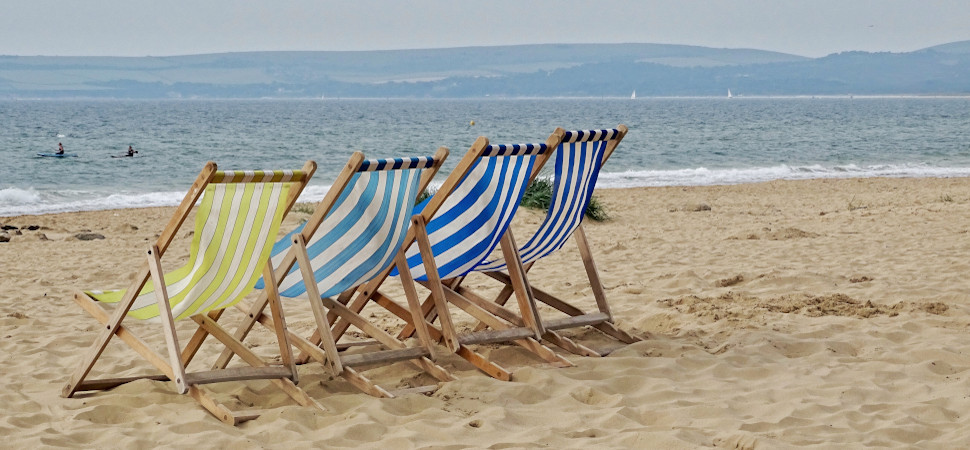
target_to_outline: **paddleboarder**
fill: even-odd
[[[59,142],[58,147],[59,145],[58,150],[56,153],[58,155],[63,155],[65,152],[64,148],[61,142],[60,144]]]

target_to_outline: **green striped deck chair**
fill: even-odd
[[[103,325],[103,330],[62,392],[65,397],[71,397],[80,391],[103,390],[137,379],[171,380],[180,394],[188,393],[220,420],[233,425],[259,416],[259,411],[233,412],[200,386],[211,383],[261,379],[271,380],[299,404],[324,409],[297,386],[298,378],[275,282],[265,289],[270,302],[283,365],[272,365],[254,353],[217,323],[220,312],[235,304],[252,291],[260,274],[272,280],[274,272],[269,256],[281,222],[316,169],[316,163],[310,161],[299,171],[218,171],[215,163],[207,163],[156,242],[149,247],[146,262],[127,289],[116,291],[77,291],[74,300]],[[108,379],[87,379],[90,372],[112,338],[117,336],[158,369],[162,374]],[[248,366],[225,369],[188,372],[186,368],[208,334],[241,356]],[[188,262],[181,268],[165,273],[162,268],[162,257],[194,207],[196,214]],[[167,358],[134,334],[132,327],[122,324],[125,319],[155,319],[166,340]],[[182,348],[176,333],[175,321],[187,318],[199,325],[195,334]],[[112,312],[101,307],[105,303],[116,304]]]
[[[309,339],[290,332],[290,340],[301,352],[300,363],[312,359],[324,365],[333,375],[342,377],[361,390],[375,396],[389,398],[405,393],[426,393],[437,389],[437,384],[392,390],[379,385],[366,376],[364,369],[406,362],[440,381],[451,381],[455,379],[448,371],[433,362],[435,354],[431,337],[421,318],[420,301],[412,279],[406,277],[401,279],[409,304],[396,311],[406,323],[418,323],[419,339],[412,343],[403,342],[385,330],[390,322],[377,324],[359,310],[353,311],[344,305],[358,287],[373,280],[394,267],[405,263],[403,244],[409,232],[416,198],[427,186],[449,153],[443,146],[434,156],[367,160],[361,152],[355,152],[306,223],[302,225],[274,245],[272,260],[276,269],[277,288],[287,305],[309,305],[317,325],[316,331]],[[241,340],[257,322],[272,326],[272,319],[265,314],[265,296],[248,306],[239,305],[247,317],[234,336]],[[333,336],[331,327],[338,318],[356,328],[356,339],[340,342]],[[215,367],[225,367],[232,356],[233,350],[226,348]]]

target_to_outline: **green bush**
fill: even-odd
[[[544,178],[537,178],[534,182],[529,185],[523,195],[520,205],[527,208],[544,210],[548,209],[551,202],[552,195],[553,183],[550,179]],[[592,196],[585,212],[585,216],[594,221],[604,221],[609,219],[606,209],[596,196]]]
[[[305,214],[312,215],[315,209],[316,203],[298,203],[293,206],[292,211],[297,213],[301,213]]]
[[[427,188],[420,193],[416,198],[415,205],[417,205],[434,195],[437,190],[431,188]]]

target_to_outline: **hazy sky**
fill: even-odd
[[[0,55],[71,55],[160,56],[239,51],[301,50],[360,50],[447,47],[540,43],[669,43],[725,48],[756,48],[817,57],[848,50],[903,52],[955,41],[970,40],[970,0],[677,0],[657,1],[451,0],[351,0],[347,1],[291,0],[0,0]]]

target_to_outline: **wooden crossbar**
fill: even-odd
[[[376,351],[365,353],[342,355],[341,360],[344,365],[355,367],[376,364],[384,364],[413,359],[430,355],[426,349],[419,347],[404,348],[406,349]]]
[[[81,392],[85,391],[106,390],[131,382],[144,379],[158,381],[170,381],[169,377],[165,375],[146,375],[142,376],[135,376],[111,378],[93,379],[86,379],[78,384],[76,391]]]
[[[555,330],[578,327],[587,326],[609,321],[609,315],[602,313],[591,313],[571,317],[549,320],[545,321],[546,329]]]
[[[236,367],[223,369],[186,373],[186,379],[187,383],[197,385],[221,382],[250,380],[280,378],[288,378],[291,374],[290,370],[286,367],[274,366],[267,366],[265,367]]]
[[[501,330],[486,330],[464,334],[459,337],[461,343],[465,345],[481,344],[503,342],[507,342],[532,337],[534,336],[534,331],[530,329],[522,327],[523,328],[512,328]]]

